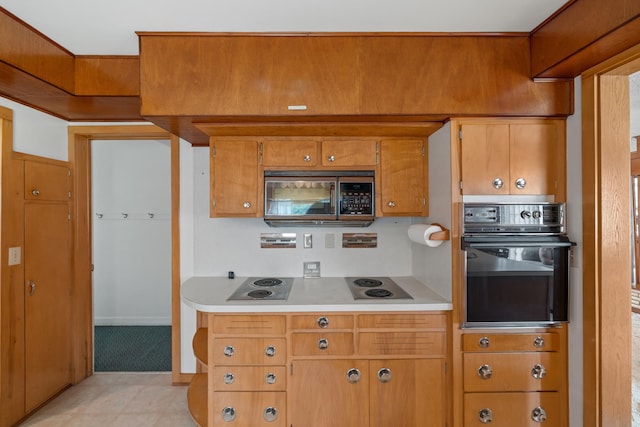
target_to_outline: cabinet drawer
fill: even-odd
[[[377,140],[369,140],[337,139],[335,140],[323,140],[321,146],[322,165],[326,166],[343,167],[341,166],[355,167],[364,166],[375,167],[377,162]]]
[[[319,314],[315,315],[294,315],[291,319],[291,327],[293,330],[308,329],[322,329],[326,330],[337,329],[353,329],[354,323],[353,316],[349,315]]]
[[[364,329],[370,329],[372,328],[381,329],[440,329],[444,330],[446,326],[446,315],[442,314],[432,314],[413,313],[409,314],[364,314],[358,316],[358,327]]]
[[[286,343],[284,338],[233,338],[214,338],[213,343],[213,364],[226,366],[231,365],[285,365],[286,359]]]
[[[286,424],[286,398],[284,392],[213,392],[213,426],[254,427],[284,427]]]
[[[281,335],[285,335],[286,323],[285,316],[249,315],[213,315],[213,323],[210,328],[213,334],[234,334]]]
[[[318,142],[314,140],[266,140],[262,142],[262,161],[264,167],[309,167],[318,165]]]
[[[364,355],[430,355],[435,355],[444,356],[445,352],[445,334],[438,332],[363,332],[359,334],[358,347],[358,353]]]
[[[467,353],[463,355],[463,368],[464,388],[465,392],[476,391],[555,391],[560,390],[566,372],[564,368],[558,353],[531,352],[533,353]]]
[[[282,366],[216,366],[210,372],[215,391],[286,391],[286,368]]]
[[[354,339],[352,333],[327,332],[329,333],[292,333],[292,350],[294,356],[325,355],[351,355],[354,351]]]
[[[559,337],[556,333],[506,334],[483,334],[474,333],[463,335],[463,351],[505,352],[506,351],[557,351],[559,348]]]
[[[563,403],[561,397],[558,393],[468,393],[464,395],[464,427],[484,426],[489,424],[493,427],[539,427],[543,425],[547,427],[557,427],[566,426],[566,417],[561,409]],[[534,420],[534,416],[544,411],[546,419],[543,423]]]

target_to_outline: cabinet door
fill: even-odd
[[[557,126],[553,123],[533,123],[529,124],[510,124],[510,158],[511,194],[555,194],[558,186],[557,167],[557,162],[561,161],[564,168],[564,144],[560,144],[557,134]],[[558,144],[562,146],[558,151]]]
[[[27,412],[41,404],[70,383],[71,333],[71,254],[69,210],[67,204],[33,203],[25,203],[25,328],[26,408]]]
[[[258,142],[254,140],[234,140],[212,139],[210,144],[211,150],[211,217],[259,217],[261,206],[259,198],[260,191],[259,187],[260,183],[258,171]]]
[[[509,166],[509,124],[462,124],[461,129],[462,136],[461,143],[461,168],[462,190],[464,194],[492,195],[503,194],[509,194],[510,175]]]
[[[323,166],[336,167],[350,167],[354,168],[363,167],[367,167],[372,168],[376,166],[377,160],[377,141],[373,140],[335,139],[328,139],[322,141],[321,157]]]
[[[311,426],[316,427],[369,427],[369,383],[368,362],[360,360],[324,360],[322,361],[293,361],[292,366],[292,373],[289,385],[288,394],[290,398],[289,410],[290,420],[289,424],[295,427]],[[393,407],[376,401],[376,405],[381,405],[393,412]],[[392,422],[386,426],[402,425]]]
[[[380,142],[380,161],[378,198],[379,204],[376,216],[423,216],[428,215],[428,193],[427,150],[426,141],[419,139],[385,139]]]
[[[25,173],[25,199],[32,200],[43,200],[50,201],[52,200],[65,201],[69,199],[70,184],[70,173],[67,167],[52,164],[30,161],[24,161]]]
[[[441,427],[445,425],[445,416],[446,406],[444,380],[444,363],[442,359],[422,359],[418,360],[370,360],[371,390],[370,402],[371,412],[370,427],[409,426],[434,427]]]
[[[262,163],[265,168],[274,167],[309,167],[318,165],[318,142],[314,140],[294,139],[296,140],[266,140],[262,142]]]
[[[562,407],[562,399],[559,393],[549,392],[545,393],[466,393],[464,397],[464,427],[483,426],[490,425],[494,427],[538,427],[542,425],[546,427],[558,427],[567,425],[567,419]],[[541,420],[544,415],[545,421]]]

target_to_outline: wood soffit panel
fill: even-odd
[[[0,7],[0,35],[5,42],[0,47],[0,95],[68,121],[130,121],[149,120],[195,144],[205,144],[209,134],[228,135],[251,132],[288,133],[283,127],[289,126],[289,117],[281,124],[256,125],[256,117],[142,117],[140,111],[140,58],[136,56],[123,57],[111,56],[75,56],[27,24]],[[530,34],[532,54],[531,68],[536,76],[549,81],[572,79],[584,70],[633,44],[640,44],[640,8],[626,9],[622,15],[610,13],[599,27],[598,33],[589,35],[587,29],[580,30],[574,25],[558,29],[567,16],[583,18],[572,22],[591,22],[593,13],[601,13],[592,2],[573,2]],[[309,125],[296,124],[298,131],[317,132],[319,128],[341,134],[356,132],[399,132],[406,135],[415,132],[430,133],[448,119],[450,112],[440,116],[418,117],[393,117],[386,120],[396,122],[375,130],[369,124],[338,125],[325,123],[346,122],[353,117],[296,117],[295,122],[312,121]],[[440,37],[451,34],[431,34],[373,33],[368,36],[427,36]],[[482,34],[466,33],[458,36],[497,37],[527,36],[525,34]],[[553,45],[564,44],[571,33],[575,36],[569,50],[559,50]],[[280,117],[258,117],[260,122],[283,122]],[[370,122],[380,117],[356,117],[356,121]],[[615,10],[615,5],[607,3],[606,8]],[[333,35],[348,36],[354,33],[337,33]],[[299,33],[298,35],[320,36],[312,33]],[[401,121],[405,129],[394,128]],[[160,36],[164,33],[140,33]],[[612,0],[621,5],[625,0]],[[322,126],[312,122],[325,122]],[[549,51],[544,56],[537,53]]]

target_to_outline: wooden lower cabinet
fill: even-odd
[[[399,359],[395,360],[302,360],[293,362],[289,388],[290,398],[290,423],[292,427],[306,426],[323,427],[387,427],[391,426],[406,427],[441,427],[445,425],[446,403],[444,381],[444,361],[440,359]]]
[[[491,425],[493,427],[537,427],[541,425],[548,427],[563,427],[567,425],[561,408],[562,402],[561,396],[556,392],[515,392],[511,393],[466,393],[464,399],[464,427]]]

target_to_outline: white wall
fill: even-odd
[[[170,214],[171,210],[170,151],[169,142],[152,140],[118,141],[97,140],[92,142],[93,263],[94,319],[96,325],[171,325],[171,237]]]

